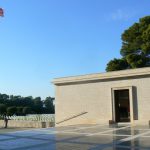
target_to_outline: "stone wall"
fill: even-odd
[[[49,122],[45,122],[31,121],[22,121],[16,120],[18,121],[14,120],[9,120],[8,123],[8,127],[16,127],[31,128],[45,128],[54,126],[54,123]],[[4,121],[2,120],[0,120],[0,126],[3,127],[4,125]]]
[[[134,111],[134,118],[133,122],[139,124],[147,124],[150,119],[150,68],[142,69],[121,71],[110,73],[89,75],[59,79],[55,80],[54,84],[56,85],[56,103],[55,107],[56,111],[56,123],[64,120],[70,117],[78,114],[82,112],[88,112],[83,115],[56,125],[61,126],[79,124],[98,124],[96,123],[104,124],[108,124],[109,120],[112,120],[113,113],[112,112],[112,88],[118,88],[133,87],[133,106],[132,110]],[[121,77],[115,77],[118,75],[123,74]],[[107,80],[105,79],[109,74],[109,78]],[[116,76],[113,77],[114,73]],[[103,78],[101,77],[103,74]],[[140,72],[140,74],[137,73]],[[131,75],[131,77],[128,76]]]

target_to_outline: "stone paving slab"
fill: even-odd
[[[16,131],[29,130],[31,128],[6,128],[0,127],[0,134],[3,133],[7,133],[11,132]]]
[[[13,139],[14,137],[9,136],[9,137],[6,135],[0,135],[0,142],[6,140]]]
[[[94,125],[76,125],[78,126],[58,127],[54,128],[38,129],[23,129],[19,131],[11,129],[7,129],[7,132],[0,132],[0,150],[131,150],[150,150],[150,130],[148,126],[139,126],[132,127],[129,125],[122,126]]]

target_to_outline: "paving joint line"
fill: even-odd
[[[100,132],[87,135],[87,136],[100,135],[104,133],[107,133],[112,131],[116,131],[128,128],[131,126],[126,126],[124,127],[118,128],[111,130],[113,129],[106,131],[104,131]]]

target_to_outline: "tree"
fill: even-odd
[[[32,113],[31,112],[31,108],[29,107],[24,107],[22,112],[24,115]]]
[[[112,60],[107,64],[106,71],[111,71],[120,70],[127,69],[129,67],[127,62],[126,59],[116,59],[116,58]]]
[[[54,98],[49,97],[50,100],[47,105],[50,105],[46,107],[44,107],[44,101],[40,99],[42,98],[40,97],[33,98],[32,96],[24,97],[23,97],[19,95],[10,95],[10,96],[6,94],[1,94],[0,92],[0,104],[4,104],[6,108],[11,107],[16,107],[16,110],[15,115],[23,115],[23,108],[25,107],[29,107],[30,109],[30,113],[35,114],[50,113],[54,112],[54,109],[52,104],[54,99]]]
[[[6,114],[6,105],[4,104],[0,104],[0,115],[4,117]]]
[[[23,100],[22,106],[32,107],[30,108],[32,108],[34,104],[32,96],[30,96],[22,98]]]
[[[22,115],[23,113],[23,107],[17,107],[17,115]]]
[[[7,108],[5,104],[0,104],[0,115],[3,117],[5,125],[4,124],[4,128],[8,128],[7,127],[8,120],[6,116],[7,114]]]
[[[17,108],[14,106],[10,106],[12,107],[8,107],[7,110],[7,114],[8,116],[12,116],[17,113]]]
[[[49,97],[48,96],[44,102],[46,110],[46,113],[49,113],[54,114],[55,112],[53,102],[54,98]]]
[[[34,100],[34,109],[35,113],[39,114],[42,113],[43,106],[43,102],[41,101],[41,97],[36,97]]]
[[[108,64],[106,68],[106,71],[109,71],[120,70],[130,68],[137,68],[146,67],[150,66],[150,16],[145,16],[147,17],[140,18],[138,23],[135,23],[130,27],[126,30],[124,32],[122,35],[122,46],[120,52],[122,56],[121,60],[122,59],[123,59],[127,62],[128,66],[129,67],[124,67],[124,65],[120,65],[120,59],[118,59],[118,61],[111,60]],[[116,66],[118,67],[114,67],[115,66]],[[117,65],[118,63],[118,66]],[[121,66],[121,69],[120,68]]]

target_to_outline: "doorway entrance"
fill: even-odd
[[[119,90],[114,90],[114,94],[115,110],[115,122],[130,122],[130,104],[129,93],[129,89],[121,89]]]

